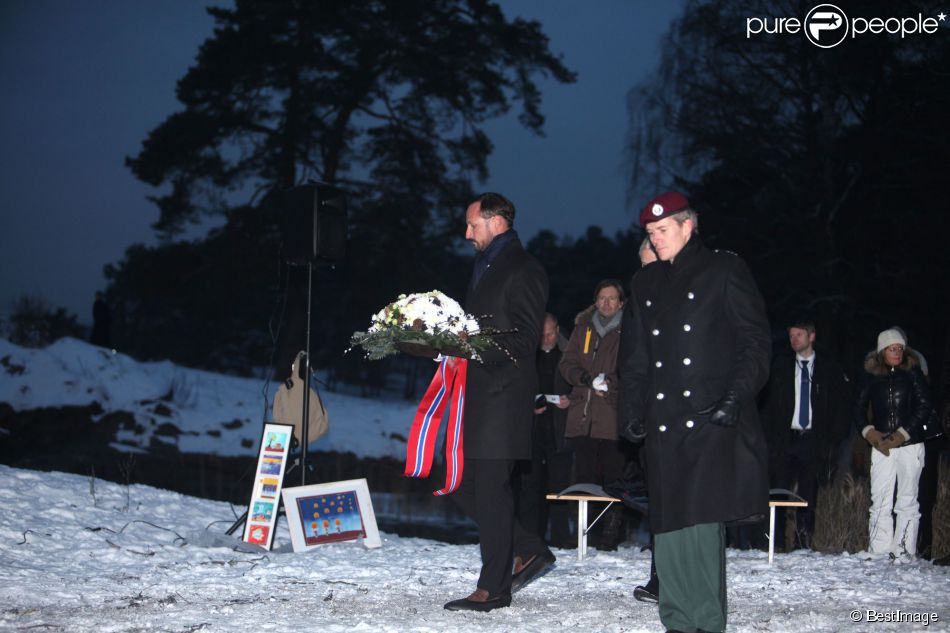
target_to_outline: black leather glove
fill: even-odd
[[[592,376],[586,371],[581,374],[580,379],[580,384],[583,386],[591,387],[592,383]]]
[[[719,426],[727,428],[735,426],[738,421],[741,409],[737,394],[733,391],[728,391],[719,402],[701,411],[701,414],[710,414],[709,423]]]
[[[636,443],[642,441],[646,436],[646,428],[643,420],[631,419],[626,422],[619,430],[621,436],[631,442]]]

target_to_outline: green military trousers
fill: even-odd
[[[726,623],[725,538],[725,529],[723,523],[705,523],[655,535],[655,564],[660,583],[659,610],[662,623],[668,629],[690,633],[700,630],[714,632],[724,631]]]

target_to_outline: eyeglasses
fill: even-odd
[[[904,346],[895,344],[885,348],[885,351],[895,354],[902,353],[904,350]]]

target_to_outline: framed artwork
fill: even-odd
[[[281,486],[287,466],[290,442],[293,430],[293,425],[270,423],[264,425],[260,447],[257,468],[245,522],[243,540],[263,547],[268,550],[272,549],[278,512]]]
[[[284,507],[287,515],[293,550],[299,552],[308,550],[323,544],[362,539],[363,544],[369,548],[382,547],[366,479],[357,479],[296,487],[284,488],[282,492]]]

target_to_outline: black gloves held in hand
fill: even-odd
[[[716,425],[727,428],[735,426],[738,421],[741,409],[738,396],[734,391],[728,391],[719,402],[707,408],[700,411],[701,414],[710,414],[709,422]]]
[[[581,374],[580,379],[580,385],[590,387],[592,384],[592,376],[586,371]]]

